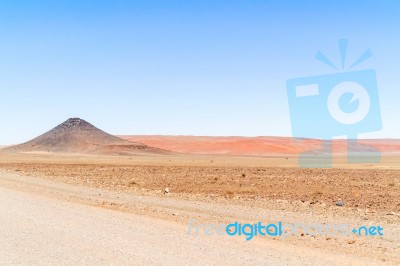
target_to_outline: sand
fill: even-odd
[[[307,235],[294,237],[286,240],[274,239],[257,239],[251,244],[254,249],[261,250],[268,246],[274,247],[278,253],[287,251],[289,255],[281,259],[275,258],[277,264],[293,264],[320,265],[321,258],[328,258],[331,265],[362,264],[367,260],[371,264],[400,264],[400,173],[399,158],[394,156],[382,158],[384,163],[377,165],[344,165],[344,158],[336,158],[335,169],[300,169],[296,167],[296,157],[268,157],[184,155],[98,156],[43,153],[39,154],[0,154],[0,187],[15,190],[81,205],[91,206],[123,213],[138,215],[144,219],[156,219],[161,222],[154,226],[158,228],[166,228],[164,221],[184,230],[191,218],[206,223],[230,222],[234,220],[255,221],[262,219],[292,222],[348,223],[356,225],[379,224],[385,228],[386,235],[377,238],[355,237],[312,237]],[[219,249],[214,255],[221,263],[229,261],[223,247],[229,244],[220,240],[211,240],[204,238],[200,242],[179,240],[185,252],[194,259],[199,258],[200,254],[187,252],[193,249]],[[174,237],[167,236],[158,242],[154,239],[138,236],[143,242],[158,246]],[[144,262],[148,258],[144,249],[129,253],[133,257],[142,257]],[[253,255],[245,264],[256,264],[268,258]],[[168,265],[173,259],[174,255],[165,251],[165,261]],[[229,242],[233,249],[240,249],[241,243]],[[125,229],[117,228],[116,235],[123,238],[122,233]],[[246,261],[248,254],[244,251],[238,255]],[[305,253],[310,254],[303,260],[295,256]],[[339,199],[345,203],[344,207],[335,206]],[[110,245],[111,250],[120,248],[114,243]],[[163,193],[168,186],[170,193]],[[154,259],[152,264],[157,264],[158,258]],[[129,255],[125,261],[129,263]]]

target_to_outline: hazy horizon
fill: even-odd
[[[395,68],[400,59],[398,29],[400,22],[400,2],[388,1],[384,4],[374,1],[337,1],[333,2],[297,1],[271,2],[259,1],[138,1],[3,1],[0,7],[0,68],[2,75],[0,82],[1,91],[0,114],[0,144],[5,145],[21,143],[45,132],[70,117],[81,117],[105,131],[115,135],[186,135],[209,136],[292,136],[285,81],[292,78],[338,73],[314,59],[317,51],[321,51],[337,64],[341,61],[337,41],[342,38],[348,39],[348,65],[370,47],[374,56],[352,70],[375,69],[377,76],[383,127],[382,131],[363,134],[359,138],[400,138],[398,92],[396,88],[400,81]]]
[[[238,135],[171,135],[149,134],[114,134],[111,132],[105,132],[113,135],[118,137],[125,136],[143,136],[150,137],[154,136],[167,137],[190,137],[199,138],[203,137],[212,138],[266,138],[291,138],[295,139],[294,137],[290,136],[263,135],[254,136]],[[43,132],[36,136],[33,136],[29,139],[25,140],[20,143],[12,143],[8,144],[0,143],[0,147],[17,145],[31,140],[51,130],[67,121],[69,119],[81,119],[92,124],[88,121],[82,118],[76,117],[71,117],[66,120]],[[362,138],[358,140],[394,140],[398,141],[400,138]],[[340,137],[339,138],[335,138],[332,140],[346,140],[346,138]],[[310,139],[321,140],[316,138],[297,138],[300,139]],[[98,126],[92,125],[96,127]],[[102,130],[101,128],[98,129]]]

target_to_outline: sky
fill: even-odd
[[[348,69],[335,70],[315,59],[318,50],[340,66],[339,39],[348,39],[347,62],[355,61],[367,48],[371,49],[373,56],[352,70],[375,69],[383,127],[380,131],[359,134],[362,138],[400,138],[400,110],[398,85],[400,81],[398,66],[400,62],[400,1],[315,1],[197,0],[188,1],[152,0],[135,1],[45,0],[3,0],[0,5],[0,144],[5,145],[23,142],[43,133],[71,117],[79,117],[112,134],[153,135],[291,136],[292,132],[286,83],[288,79],[337,73]]]

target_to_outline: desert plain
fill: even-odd
[[[332,169],[299,168],[296,150],[300,149],[279,138],[240,138],[241,146],[231,145],[232,137],[207,138],[203,137],[125,136],[114,139],[78,119],[65,123],[21,147],[3,149],[0,153],[0,196],[3,202],[0,212],[0,219],[3,225],[0,262],[7,264],[20,264],[33,263],[54,264],[183,265],[187,264],[212,265],[400,265],[400,153],[396,152],[398,141],[378,141],[375,146],[384,145],[380,164],[366,163],[348,164],[340,140],[336,145],[339,152],[335,153]],[[205,235],[201,227],[198,235],[187,229],[191,220],[199,224],[228,224],[233,222],[254,223],[259,221],[312,224],[349,224],[353,226],[380,226],[385,229],[383,236],[336,236],[300,234],[288,237],[256,237],[249,242],[239,236]],[[260,145],[287,148],[280,152],[259,149]],[[99,142],[112,144],[101,146]]]

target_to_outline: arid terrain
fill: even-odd
[[[302,261],[304,265],[318,265],[318,261],[328,258],[328,265],[395,265],[400,263],[400,178],[400,166],[395,164],[399,157],[390,158],[390,167],[363,167],[320,169],[300,169],[285,164],[286,159],[219,156],[198,156],[194,155],[182,156],[139,156],[127,157],[87,156],[43,154],[2,154],[0,166],[0,187],[61,200],[134,214],[139,217],[148,217],[175,223],[182,227],[178,231],[187,234],[187,224],[190,219],[207,223],[231,222],[236,220],[256,222],[260,220],[310,223],[347,223],[357,225],[367,225],[379,224],[385,228],[385,235],[381,237],[323,237],[299,236],[284,240],[276,238],[258,238],[250,244],[259,248],[263,245],[271,245],[278,250],[292,250],[298,253],[306,252],[314,255]],[[252,254],[254,260],[243,264],[259,264],[262,259]],[[182,240],[187,245],[196,243],[201,250],[201,242]],[[236,248],[245,244],[236,239],[234,243]],[[216,237],[211,240],[205,237],[204,244],[214,242]],[[223,259],[222,250],[219,258],[229,264],[229,259]],[[345,206],[336,206],[337,201],[343,201]],[[284,265],[289,262],[276,261]],[[265,166],[261,165],[267,161],[271,161]],[[287,259],[294,258],[292,253]],[[126,262],[133,258],[128,256]],[[218,249],[224,248],[215,244]]]
[[[41,135],[23,144],[3,148],[2,151],[6,153],[17,153],[21,152],[28,153],[53,152],[58,153],[77,153],[92,154],[115,155],[128,155],[139,154],[164,153],[161,149],[149,147],[143,144],[125,140],[109,134],[97,128],[83,119],[77,118],[70,118],[56,127]]]
[[[397,142],[378,141],[381,148],[386,147],[380,164],[347,164],[344,155],[336,152],[332,169],[299,169],[296,153],[287,151],[294,148],[287,141],[280,144],[288,153],[278,152],[255,156],[246,155],[249,150],[257,150],[258,144],[249,145],[246,139],[229,138],[223,149],[214,143],[222,143],[222,137],[215,140],[191,137],[189,148],[185,149],[188,137],[158,137],[158,142],[152,138],[138,137],[132,142],[101,133],[83,121],[69,120],[57,128],[25,144],[7,148],[0,153],[0,195],[3,203],[0,209],[0,218],[5,231],[0,231],[6,239],[0,246],[3,263],[37,263],[35,252],[42,254],[41,262],[69,264],[86,262],[90,264],[185,264],[200,258],[212,265],[231,265],[235,263],[247,265],[259,265],[268,262],[278,265],[400,265],[400,157],[396,152]],[[188,234],[188,222],[193,218],[199,223],[230,223],[237,221],[254,223],[261,221],[312,224],[349,224],[353,226],[381,225],[384,229],[384,236],[316,236],[301,234],[284,239],[277,237],[257,237],[247,243],[242,237],[195,236]],[[236,149],[235,141],[245,142],[238,152],[219,152]],[[32,249],[35,235],[42,240],[36,249]],[[14,224],[19,224],[27,232],[23,234]],[[157,255],[150,257],[153,247],[157,247]],[[20,251],[18,257],[13,255],[16,245]],[[72,130],[59,129],[71,126],[80,125]],[[280,137],[270,142],[275,148]],[[9,206],[19,206],[20,213]],[[262,138],[262,142],[268,142],[269,138]],[[209,149],[203,143],[211,143]],[[148,230],[157,232],[145,234]]]
[[[66,155],[57,157],[19,155],[12,157],[2,158],[0,164],[1,168],[26,175],[61,181],[76,185],[84,185],[121,191],[130,191],[136,193],[149,193],[162,194],[167,187],[171,189],[175,195],[188,196],[193,196],[201,198],[230,198],[261,201],[259,199],[278,200],[287,200],[293,202],[308,202],[312,204],[323,204],[327,206],[334,206],[336,201],[343,200],[348,208],[368,209],[380,212],[400,212],[400,169],[365,168],[301,169],[281,165],[261,166],[261,158],[258,166],[249,166],[253,159],[243,157],[236,161],[226,156],[218,156],[208,157],[208,162],[205,161],[207,157],[185,156],[176,156],[167,158],[159,157],[143,157],[137,161],[135,157],[128,158],[84,157],[77,159]]]
[[[199,136],[133,136],[125,135],[118,137],[131,141],[145,144],[149,146],[156,147],[171,151],[194,154],[215,154],[238,155],[257,155],[261,156],[276,155],[297,155],[302,152],[319,149],[322,141],[314,139],[296,139],[289,137],[239,137],[235,136],[229,137]],[[359,143],[358,150],[363,151],[368,150],[368,146],[372,146],[381,152],[387,154],[400,152],[400,140],[394,139],[362,139],[356,142]],[[347,141],[342,139],[338,139],[332,141],[332,151],[337,154],[343,154],[347,152]]]

